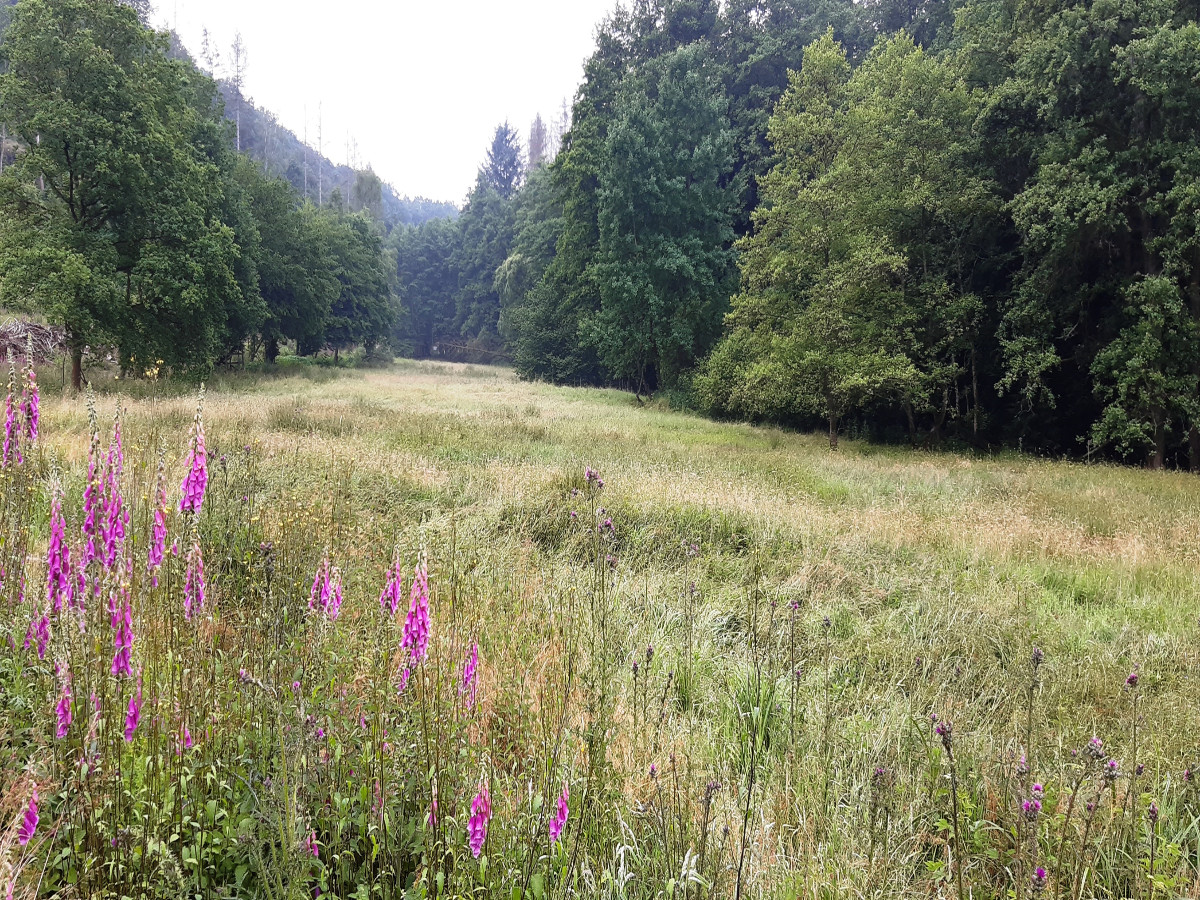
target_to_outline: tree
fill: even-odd
[[[351,211],[356,212],[365,211],[370,218],[381,226],[384,218],[383,199],[383,184],[381,179],[369,168],[355,173],[355,179],[351,194]]]
[[[230,83],[235,95],[235,150],[240,153],[242,149],[241,129],[242,125],[242,113],[244,105],[244,97],[245,75],[248,63],[248,51],[240,31],[237,31],[231,46],[232,68],[230,75]]]
[[[1200,354],[1200,329],[1183,300],[1179,287],[1173,279],[1161,276],[1144,278],[1126,291],[1125,314],[1127,323],[1114,340],[1097,354],[1092,365],[1098,395],[1108,403],[1092,429],[1092,438],[1100,445],[1112,444],[1123,454],[1145,451],[1149,468],[1161,469],[1165,466],[1169,431],[1173,428],[1184,433],[1200,416],[1200,384],[1194,363]]]
[[[722,186],[732,167],[732,137],[724,117],[725,99],[703,44],[684,47],[647,64],[643,72],[627,78],[620,91],[616,116],[608,130],[598,192],[599,249],[595,276],[600,288],[601,309],[591,324],[592,338],[611,377],[626,380],[637,393],[672,384],[708,351],[718,334],[734,277],[730,199]]]
[[[381,239],[373,222],[361,215],[343,215],[323,211],[316,219],[322,234],[321,241],[330,251],[333,263],[333,273],[339,285],[338,293],[332,303],[324,329],[323,342],[335,351],[335,359],[341,350],[362,345],[369,356],[391,331],[395,316],[395,308],[388,284],[388,276],[382,265]]]
[[[518,133],[506,122],[496,127],[492,142],[487,152],[482,174],[484,180],[503,200],[510,200],[521,185],[525,168],[522,159],[522,150]]]
[[[227,343],[228,305],[252,304],[253,272],[239,269],[235,225],[225,219],[236,199],[227,195],[214,117],[211,92],[205,108],[199,100],[206,92],[193,68],[167,58],[165,39],[145,30],[129,7],[85,0],[22,0],[0,50],[10,69],[0,79],[0,106],[26,150],[4,176],[16,182],[4,190],[5,214],[30,234],[9,243],[3,263],[8,295],[40,296],[51,319],[65,327],[73,359],[73,384],[80,385],[83,345],[105,340],[117,344],[126,367],[159,358],[178,370],[211,367]],[[50,298],[43,287],[21,280],[43,270],[48,260],[59,260],[70,274],[55,281],[63,290]]]
[[[400,352],[420,358],[430,357],[439,351],[446,340],[455,341],[457,337],[453,330],[458,279],[454,264],[458,254],[459,230],[455,222],[444,219],[436,219],[414,227],[401,227],[394,230],[392,236],[396,259],[398,292],[401,312],[397,319],[396,344]]]
[[[549,137],[546,125],[539,113],[535,118],[530,129],[527,171],[531,172],[547,163],[550,159],[549,148]]]

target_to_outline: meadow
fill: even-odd
[[[1164,897],[1200,895],[1200,642],[1200,482],[1193,476],[998,454],[929,453],[843,440],[834,454],[825,437],[719,422],[638,403],[625,393],[520,382],[506,369],[408,362],[372,372],[298,368],[271,375],[217,377],[202,397],[190,385],[105,379],[90,398],[44,389],[32,441],[26,376],[15,372],[0,481],[0,881],[13,897],[759,897]]]

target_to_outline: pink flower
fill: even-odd
[[[403,694],[406,688],[411,675],[411,669],[406,666],[401,672],[398,690],[397,694]]]
[[[476,701],[478,681],[478,644],[473,642],[465,662],[459,693],[466,698],[467,709],[473,709]]]
[[[37,442],[40,413],[39,392],[33,362],[31,356],[27,361],[24,374],[26,381],[23,393],[22,411],[25,422],[25,435],[31,444]]]
[[[315,858],[319,858],[319,845],[314,828],[305,838],[304,847],[306,853],[310,853]]]
[[[402,594],[402,568],[399,549],[397,548],[394,555],[392,566],[388,570],[386,582],[380,597],[380,604],[384,613],[394,618],[400,605]]]
[[[474,858],[478,859],[481,853],[483,845],[486,839],[488,826],[492,813],[488,788],[485,782],[481,779],[478,792],[471,804],[471,816],[468,823],[469,846]]]
[[[65,532],[65,521],[63,516],[60,490],[56,489],[52,502],[50,520],[50,535],[47,553],[47,594],[49,606],[55,615],[60,613],[66,600],[69,605],[72,589],[70,557],[69,547],[64,546]]]
[[[111,667],[111,674],[128,676],[132,674],[131,652],[134,639],[132,624],[132,611],[127,585],[123,585],[120,589],[114,591],[109,602],[110,624],[114,639],[114,655]]]
[[[0,449],[0,467],[7,468],[15,464],[23,462],[19,445],[21,430],[18,420],[19,404],[14,398],[16,387],[16,379],[15,364],[10,350],[9,355],[9,363],[10,373],[6,403],[6,416],[2,449]]]
[[[142,677],[139,672],[135,693],[131,696],[128,706],[125,721],[124,738],[126,742],[131,742],[140,722],[140,717],[142,702]]]
[[[59,698],[55,709],[57,722],[56,737],[61,739],[67,736],[72,719],[72,692],[68,675],[63,682]]]
[[[44,658],[50,636],[49,617],[43,613],[40,618],[36,618],[31,621],[23,644],[23,649],[27,649],[36,643],[36,649],[39,660]]]
[[[330,621],[337,620],[342,602],[342,578],[340,570],[332,565],[327,551],[315,574],[310,593],[308,608],[315,611],[318,607]]]
[[[207,458],[202,412],[204,396],[204,389],[202,385],[190,437],[190,446],[186,464],[188,469],[181,487],[180,511],[198,515],[203,504],[208,477]]]
[[[160,453],[155,493],[155,505],[150,545],[147,558],[147,571],[151,575],[153,587],[157,587],[159,580],[158,572],[163,564],[165,556],[165,540],[167,533],[166,517],[168,500],[165,477],[165,460]]]
[[[184,590],[184,619],[190,621],[194,608],[202,610],[205,604],[206,596],[206,588],[203,557],[198,537],[196,535],[189,549],[186,559]]]
[[[417,567],[410,595],[410,609],[406,618],[402,643],[402,649],[409,649],[413,660],[419,663],[426,659],[430,632],[429,599],[427,574],[425,566],[422,561]]]
[[[554,818],[549,821],[549,835],[552,842],[559,841],[567,821],[569,812],[568,802],[569,796],[569,785],[564,780],[562,791],[557,802],[557,812]]]
[[[38,795],[35,783],[32,793],[22,817],[22,821],[18,829],[18,843],[23,846],[28,844],[36,832],[39,823],[38,808]]]
[[[104,550],[102,561],[105,567],[111,569],[117,565],[119,553],[124,544],[129,520],[129,512],[124,502],[121,487],[124,459],[120,412],[119,408],[114,423],[113,436],[108,453],[104,489],[101,501],[103,508],[100,529]]]

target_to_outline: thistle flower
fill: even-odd
[[[471,804],[471,816],[468,823],[469,846],[474,858],[479,859],[487,834],[488,824],[492,814],[489,791],[485,781],[481,780],[479,786],[478,792]]]
[[[52,502],[50,518],[50,535],[47,553],[47,598],[50,609],[56,615],[60,614],[65,601],[70,607],[73,589],[69,547],[64,545],[65,535],[65,520],[62,512],[61,489],[56,486]]]
[[[1045,889],[1047,882],[1047,873],[1044,867],[1038,866],[1032,877],[1032,889],[1036,895]]]
[[[208,478],[207,455],[202,414],[205,391],[203,384],[198,395],[197,407],[190,435],[188,456],[186,462],[187,472],[181,486],[181,496],[179,511],[199,515],[203,503]]]
[[[397,613],[402,597],[402,585],[403,579],[401,557],[398,546],[394,553],[392,564],[388,571],[384,588],[380,596],[380,604],[384,613],[393,619]]]
[[[198,530],[193,530],[193,539],[186,558],[184,589],[184,619],[190,621],[194,609],[203,610],[206,599],[206,586],[203,555],[199,540]]]
[[[153,587],[159,587],[159,572],[165,559],[165,541],[167,533],[166,515],[168,502],[165,472],[165,451],[160,450],[155,491],[155,504],[151,537],[147,558],[147,572],[151,575]]]
[[[564,780],[562,791],[557,802],[557,811],[555,817],[550,820],[548,826],[551,843],[559,841],[566,824],[569,813],[568,801],[569,797],[569,784]]]
[[[948,720],[937,722],[935,729],[935,733],[939,736],[944,747],[947,751],[951,751],[953,728],[952,723]]]
[[[414,579],[410,594],[410,609],[406,618],[401,648],[410,650],[411,658],[418,663],[426,659],[430,632],[430,621],[428,583],[426,566],[423,557],[416,567]]]
[[[1139,675],[1135,668],[1128,676],[1125,682],[1125,687],[1131,690],[1133,690],[1137,688],[1139,680]]]
[[[1157,803],[1152,800],[1147,811],[1147,817],[1149,822],[1152,827],[1157,824],[1159,817],[1159,809]]]
[[[61,739],[67,736],[72,719],[72,692],[70,683],[69,673],[64,679],[60,692],[60,696],[55,708],[57,724],[56,737]]]
[[[1104,768],[1103,773],[1105,779],[1110,782],[1115,781],[1119,776],[1119,764],[1117,760],[1113,759],[1109,759]]]
[[[1031,656],[1031,662],[1034,669],[1037,670],[1044,660],[1045,654],[1042,648],[1035,646],[1032,651]]]
[[[1039,799],[1033,798],[1023,802],[1022,808],[1026,819],[1031,822],[1035,822],[1042,810],[1042,804]]]
[[[1105,754],[1103,747],[1103,742],[1097,736],[1093,736],[1084,749],[1084,754],[1092,760],[1100,760],[1104,758]]]
[[[476,700],[478,681],[478,648],[477,643],[473,642],[465,661],[459,693],[466,698],[467,709],[474,709]]]
[[[125,742],[132,742],[134,735],[139,724],[142,704],[142,677],[139,671],[135,692],[130,699],[125,720],[124,736]]]
[[[30,798],[24,811],[17,835],[19,844],[23,846],[28,844],[35,834],[39,823],[38,806],[38,797],[37,788],[35,783]]]

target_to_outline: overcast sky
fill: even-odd
[[[572,98],[594,44],[594,29],[616,0],[326,0],[156,0],[159,26],[175,27],[187,48],[198,58],[203,28],[207,28],[225,63],[236,31],[240,31],[250,54],[245,93],[258,105],[274,111],[282,123],[303,137],[306,105],[309,141],[315,145],[320,104],[325,154],[336,162],[347,162],[347,137],[356,142],[358,163],[370,166],[401,193],[460,203],[469,189],[496,124],[507,119],[527,138],[529,125],[539,111],[548,123],[558,116],[563,98]]]

